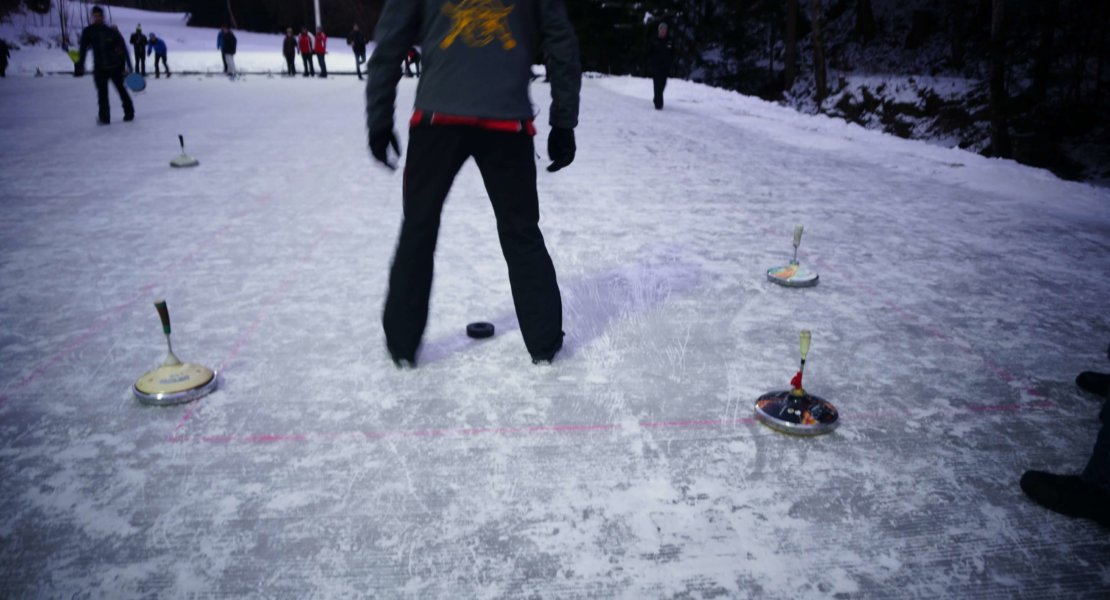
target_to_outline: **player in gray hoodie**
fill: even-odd
[[[383,319],[387,348],[398,367],[413,366],[426,323],[441,209],[456,174],[467,159],[474,157],[492,202],[522,336],[534,364],[550,363],[562,346],[562,306],[555,270],[540,230],[534,147],[533,107],[528,94],[533,57],[542,49],[550,77],[553,98],[549,114],[548,152],[552,162],[547,171],[555,172],[572,163],[576,151],[573,129],[577,125],[581,76],[578,43],[563,0],[387,0],[374,35],[377,46],[367,66],[366,112],[370,150],[375,158],[393,169],[388,149],[400,156],[393,120],[396,86],[401,76],[400,63],[411,46],[422,47],[424,68],[417,90],[410,131],[403,185],[403,222],[392,265]]]

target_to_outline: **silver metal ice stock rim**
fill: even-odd
[[[203,385],[199,387],[174,393],[145,394],[138,389],[137,384],[133,384],[132,389],[134,396],[142,403],[147,405],[162,406],[169,406],[179,404],[187,403],[200,398],[214,391],[218,384],[218,373],[213,371],[213,377]]]
[[[772,269],[767,272],[767,280],[785,287],[793,287],[797,288],[806,287],[812,287],[817,285],[819,280],[819,276],[816,276],[811,280],[794,281],[775,277],[771,274]]]
[[[764,424],[773,429],[783,433],[802,436],[815,436],[829,433],[836,429],[839,424],[839,420],[827,424],[821,423],[810,425],[796,424],[783,421],[768,414],[757,407],[755,409],[757,419]]]

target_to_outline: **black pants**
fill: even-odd
[[[227,55],[221,51],[221,56],[223,68],[223,73],[227,75],[228,71]]]
[[[125,118],[134,115],[134,106],[126,88],[123,83],[124,73],[122,68],[113,70],[94,70],[94,83],[97,91],[98,107],[98,117],[101,122],[110,122],[110,113],[108,97],[108,84],[110,80],[121,98]]]
[[[285,55],[286,62],[287,66],[287,75],[291,76],[296,75],[295,64],[295,55]]]
[[[170,74],[170,70],[168,66],[166,54],[157,54],[156,52],[154,64],[156,76],[157,78],[160,74],[159,65],[160,61],[165,68],[165,70],[168,77]]]
[[[554,268],[538,225],[539,213],[533,140],[527,133],[498,132],[474,127],[418,125],[411,130],[403,186],[404,217],[391,270],[383,323],[388,348],[394,359],[414,359],[426,325],[433,274],[434,257],[442,208],[455,176],[468,157],[473,157],[480,171],[495,214],[501,247],[507,266],[516,313],[527,350],[534,357],[550,358],[562,345],[562,304]]]
[[[135,48],[135,61],[134,68],[135,72],[139,73],[144,76],[146,75],[145,60],[145,51]]]
[[[356,50],[355,52],[356,68],[356,73],[361,80],[362,78],[361,69],[361,65],[366,61],[365,50],[360,51]]]
[[[315,70],[313,65],[312,54],[302,54],[302,63],[304,76],[307,77],[311,75],[315,75]]]
[[[327,77],[327,72],[325,60],[325,55],[322,53],[318,53],[316,56],[318,60],[320,68],[320,77]]]
[[[654,99],[653,99],[656,109],[662,109],[664,105],[663,95],[667,81],[667,77],[657,75],[653,78],[654,84]]]

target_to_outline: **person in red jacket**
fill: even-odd
[[[327,72],[325,60],[327,37],[322,27],[317,30],[315,38],[315,44],[314,48],[317,59],[319,63],[321,78],[326,78]]]
[[[303,71],[304,77],[314,76],[315,72],[312,59],[313,53],[313,41],[312,37],[308,32],[306,27],[302,27],[300,35],[298,37],[298,49],[302,58]]]

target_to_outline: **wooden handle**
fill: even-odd
[[[170,318],[169,316],[167,304],[165,300],[159,300],[154,303],[156,309],[160,318],[165,335],[169,335],[171,332]]]

